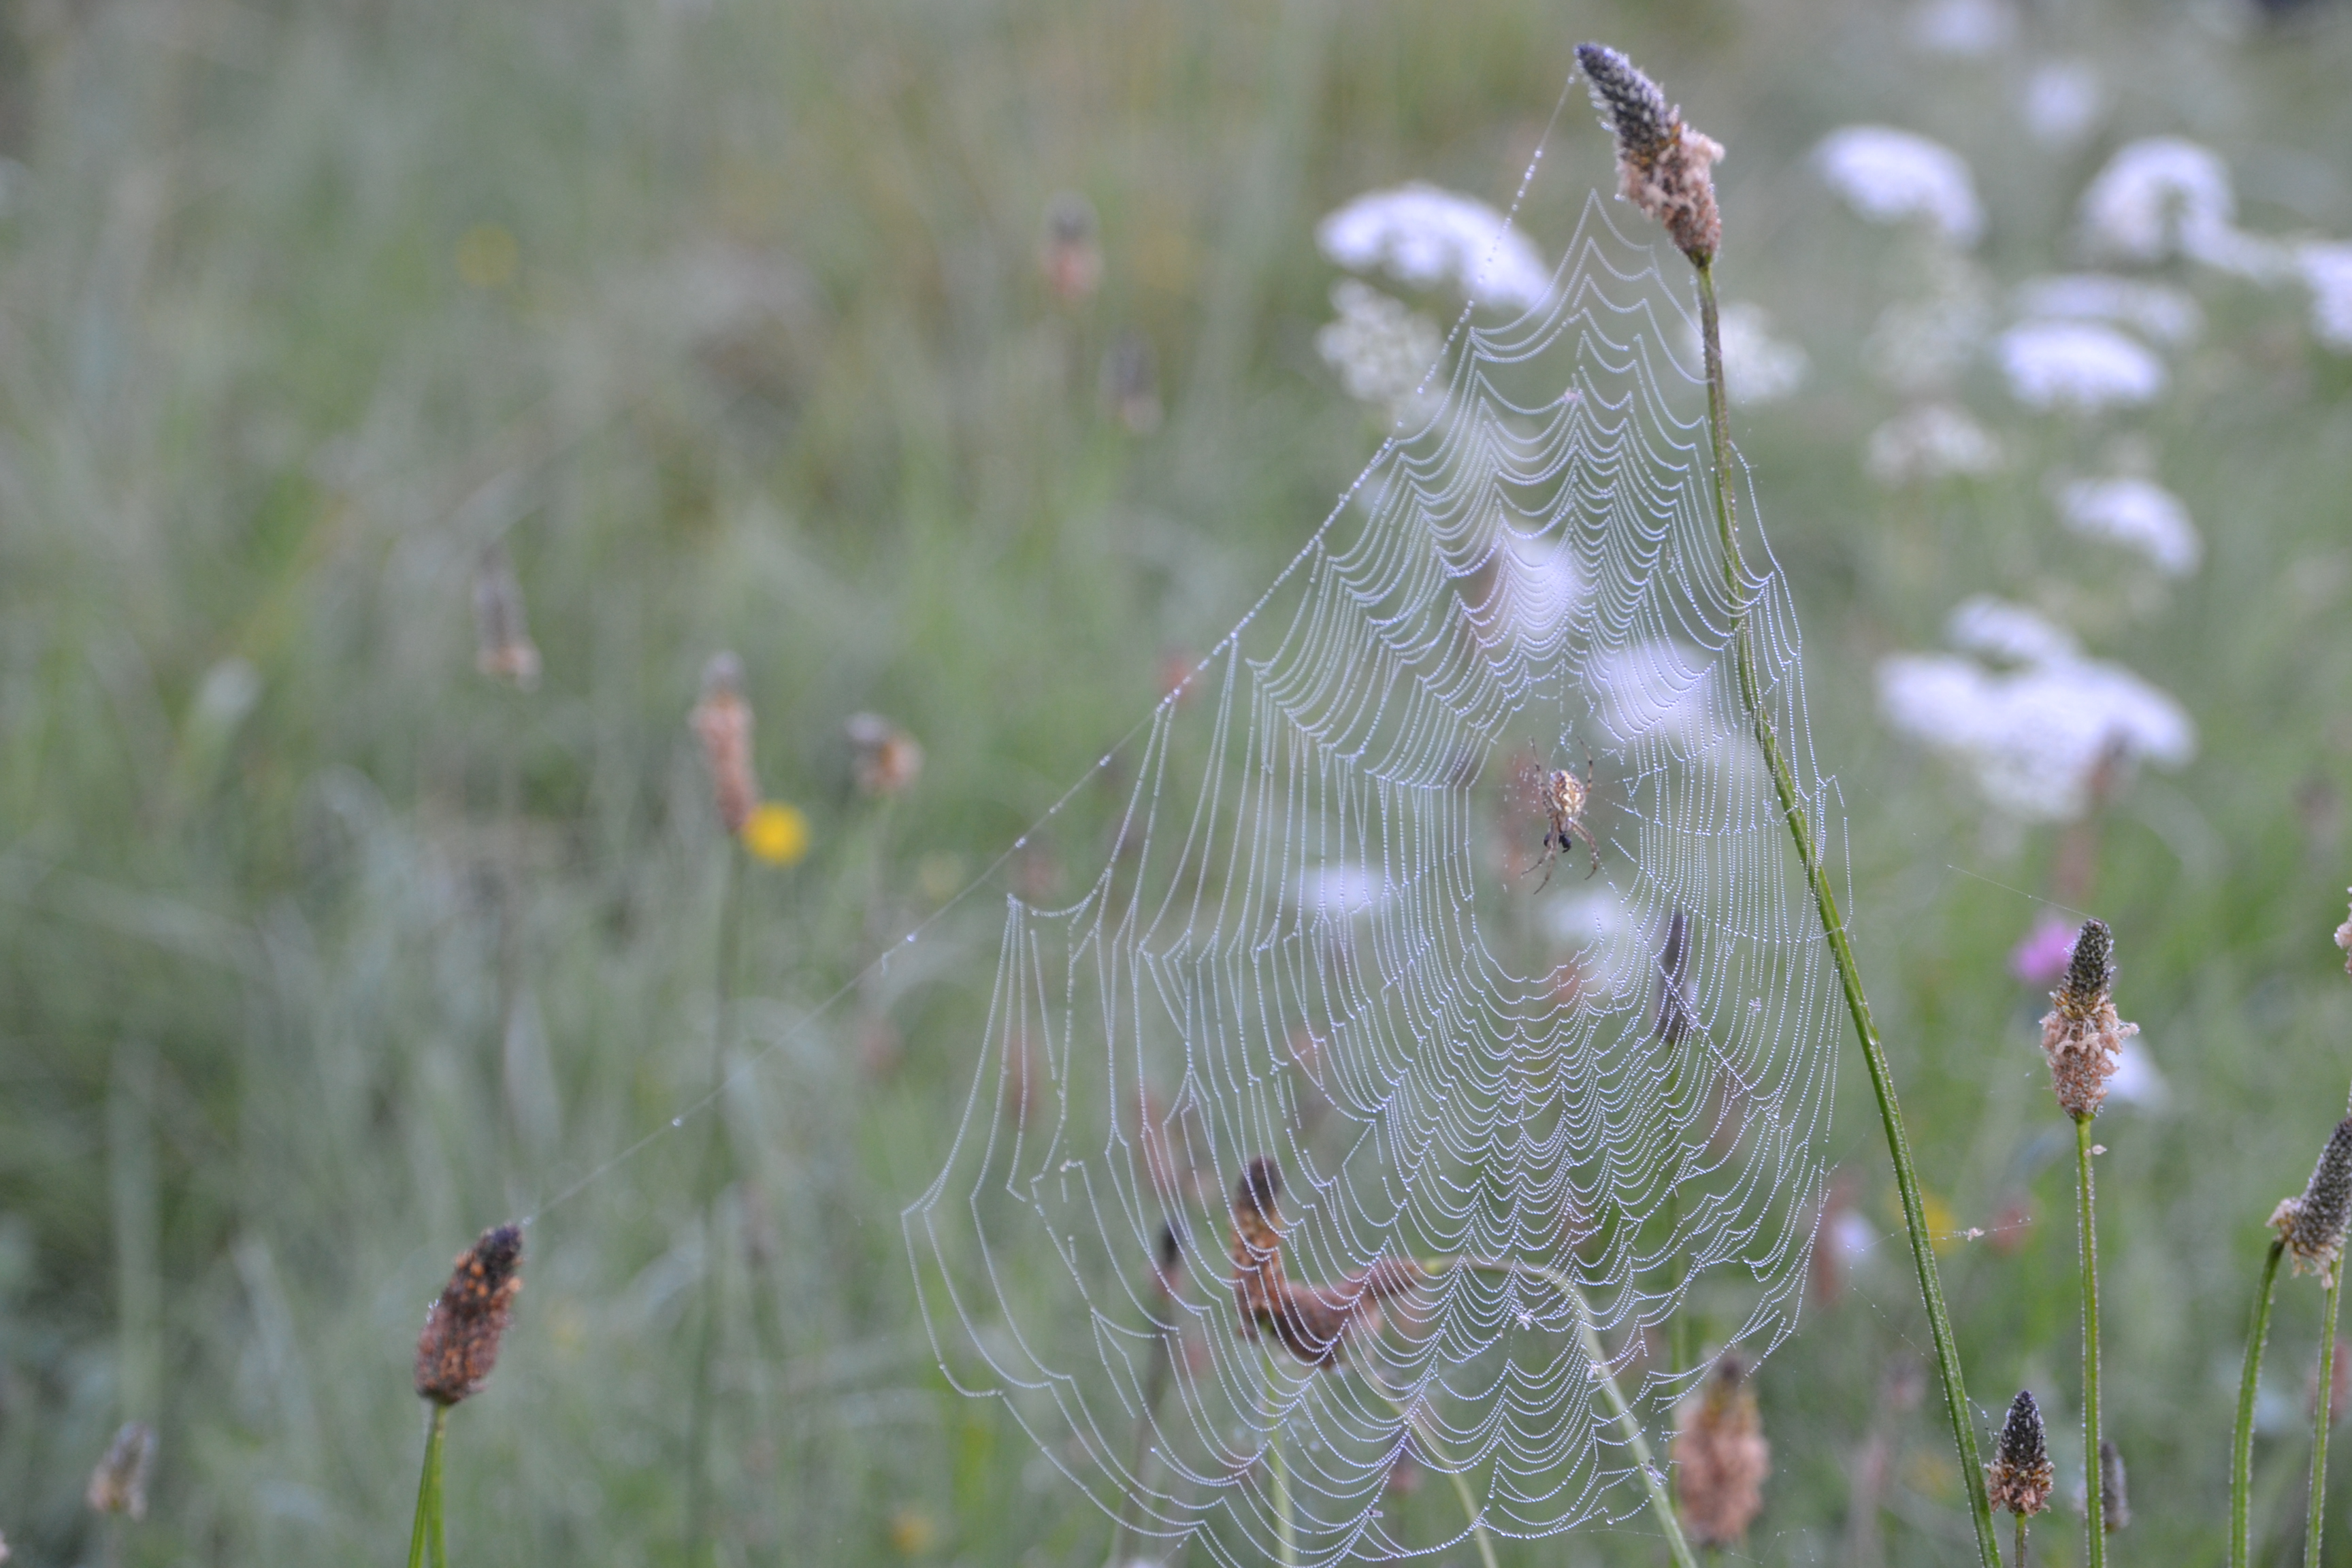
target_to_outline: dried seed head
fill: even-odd
[[[1382,1321],[1381,1302],[1407,1294],[1428,1277],[1412,1261],[1383,1258],[1327,1287],[1288,1281],[1284,1274],[1277,1197],[1281,1184],[1278,1168],[1271,1158],[1258,1155],[1248,1163],[1234,1194],[1233,1286],[1245,1336],[1269,1335],[1308,1367],[1328,1368],[1337,1365],[1349,1339],[1376,1331]]]
[[[715,805],[722,825],[730,837],[740,835],[759,802],[751,752],[752,712],[742,694],[742,666],[734,654],[722,652],[713,656],[705,668],[700,698],[690,714],[690,722],[701,744],[712,783]]]
[[[2352,1115],[2336,1124],[2316,1163],[2304,1194],[2280,1202],[2269,1222],[2289,1254],[2295,1272],[2316,1272],[2332,1283],[2352,1210]]]
[[[910,733],[879,715],[863,712],[852,715],[845,723],[853,749],[853,776],[857,788],[869,795],[895,796],[911,786],[920,773],[923,759],[922,748]]]
[[[2000,1436],[1995,1461],[1987,1467],[1988,1491],[1992,1508],[2004,1508],[2020,1516],[2031,1517],[2044,1510],[2054,1484],[2054,1471],[2047,1452],[2044,1421],[2030,1391],[2021,1390],[2013,1400]]]
[[[1669,105],[1656,84],[1617,51],[1594,42],[1576,47],[1594,103],[1615,135],[1622,196],[1661,223],[1675,244],[1696,265],[1709,264],[1719,247],[1721,226],[1709,166],[1725,155],[1723,146],[1684,122],[1678,107]]]
[[[454,1405],[481,1390],[494,1368],[502,1336],[509,1325],[512,1303],[521,1286],[519,1270],[523,1241],[519,1226],[507,1225],[488,1229],[456,1260],[450,1280],[429,1312],[417,1345],[414,1383],[418,1395],[444,1405]]]
[[[2338,947],[2347,952],[2346,965],[2347,973],[2352,973],[2352,917],[2348,919],[2336,930],[2334,940]]]
[[[91,1473],[84,1496],[88,1507],[96,1512],[123,1514],[134,1521],[142,1520],[147,1510],[146,1486],[156,1446],[156,1436],[151,1426],[132,1421],[119,1427],[106,1453]]]
[[[2116,973],[2111,934],[2103,921],[2087,919],[2078,933],[2063,981],[2052,994],[2053,1009],[2042,1018],[2042,1047],[2058,1101],[2069,1115],[2080,1121],[2097,1115],[2107,1092],[2107,1081],[2118,1069],[2123,1041],[2138,1033],[2138,1026],[2119,1019],[2110,995]]]
[[[2102,1440],[2099,1456],[2101,1481],[2103,1528],[2107,1534],[2126,1529],[2130,1522],[2126,1470],[2119,1451],[2112,1441]]]
[[[478,562],[473,588],[478,646],[477,667],[479,674],[509,682],[521,691],[534,689],[541,671],[541,656],[528,631],[520,591],[510,559],[502,542],[494,542],[485,549]]]
[[[1761,1484],[1769,1471],[1769,1446],[1762,1435],[1755,1394],[1747,1381],[1748,1365],[1737,1352],[1726,1352],[1698,1395],[1687,1404],[1674,1445],[1679,1501],[1693,1539],[1704,1545],[1725,1545],[1740,1539],[1761,1509]]]
[[[1097,226],[1094,208],[1082,195],[1065,191],[1052,198],[1047,208],[1045,237],[1038,260],[1049,289],[1065,304],[1076,305],[1091,297],[1100,283],[1103,259],[1097,238]]]

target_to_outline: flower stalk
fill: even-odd
[[[411,1568],[445,1568],[444,1458],[447,1412],[484,1388],[495,1366],[520,1287],[521,1232],[515,1225],[491,1227],[457,1258],[449,1281],[429,1311],[416,1346],[414,1379],[415,1391],[432,1408],[408,1562]]]
[[[1713,475],[1713,498],[1732,616],[1729,637],[1742,703],[1772,779],[1780,805],[1806,876],[1866,1062],[1895,1172],[1906,1227],[1928,1321],[1982,1568],[2000,1568],[2000,1555],[1954,1334],[1931,1247],[1922,1195],[1892,1079],[1848,937],[1795,776],[1773,726],[1747,622],[1759,585],[1748,576],[1739,549],[1731,488],[1727,392],[1722,355],[1720,317],[1712,270],[1721,235],[1708,166],[1722,157],[1722,147],[1687,127],[1655,86],[1621,54],[1595,43],[1578,47],[1579,59],[1617,139],[1622,194],[1663,224],[1696,272]]]
[[[2325,1297],[2318,1364],[2304,1563],[2320,1564],[2323,1531],[2328,1441],[2334,1413],[2333,1360],[2336,1346],[2343,1270],[2339,1268],[2330,1275]]]
[[[443,1498],[444,1454],[447,1415],[450,1405],[436,1404],[433,1405],[407,1564],[409,1568],[446,1568],[446,1537]]]
[[[2253,1419],[2259,1373],[2267,1337],[2276,1279],[2286,1246],[2283,1238],[2269,1247],[2258,1288],[2253,1318],[2248,1336],[2242,1376],[2233,1445],[2231,1487],[2230,1568],[2250,1568],[2250,1500]]]
[[[2078,1223],[2084,1321],[2083,1361],[2084,1451],[2093,1460],[2085,1466],[2087,1492],[2085,1510],[2090,1568],[2104,1568],[2106,1511],[2103,1504],[2104,1469],[2100,1429],[2101,1394],[2100,1382],[2099,1303],[2096,1277],[2095,1202],[2090,1136],[2091,1116],[2075,1116],[2078,1186]]]

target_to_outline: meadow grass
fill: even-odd
[[[2326,934],[2342,916],[2352,763],[2352,363],[2312,345],[2297,296],[2192,277],[2210,321],[2152,413],[2100,427],[2017,416],[1980,366],[1962,390],[2013,446],[2006,475],[1888,495],[1862,478],[1858,443],[1885,410],[1860,364],[1871,319],[1917,268],[1907,240],[1843,215],[1802,166],[1813,139],[1848,120],[1895,119],[1969,153],[1995,219],[1982,258],[2004,279],[2060,266],[2072,197],[2123,133],[2192,133],[2232,157],[2249,225],[2352,236],[2352,43],[2341,23],[2223,45],[2191,20],[2097,10],[2018,47],[2101,60],[2117,101],[2101,135],[2063,157],[2025,143],[2001,63],[1925,59],[1861,9],[1216,6],[224,4],[19,7],[0,62],[0,1529],[22,1563],[84,1561],[100,1549],[82,1481],[125,1419],[160,1431],[148,1518],[118,1531],[124,1563],[394,1561],[406,1539],[424,1430],[407,1362],[451,1252],[492,1222],[532,1215],[530,1278],[496,1382],[452,1425],[446,1513],[457,1562],[678,1561],[698,1324],[716,1336],[710,1471],[722,1561],[1097,1562],[1111,1533],[999,1407],[950,1393],[917,1316],[897,1211],[929,1178],[969,1084],[1004,884],[947,909],[917,949],[811,1020],[898,932],[941,910],[1157,700],[1161,659],[1208,647],[1325,511],[1379,438],[1314,354],[1332,272],[1312,249],[1313,220],[1359,190],[1414,177],[1506,198],[1585,36],[1622,43],[1727,143],[1725,293],[1766,303],[1817,361],[1804,395],[1731,420],[1805,617],[1815,746],[1849,813],[1854,939],[1906,1103],[1967,1373],[1989,1424],[2018,1385],[2043,1397],[2063,1488],[2081,1478],[2068,1138],[2033,1044],[2043,1001],[2003,967],[2051,879],[2054,832],[1990,832],[1967,783],[1885,733],[1871,706],[1874,658],[1924,644],[1962,593],[2075,584],[2097,647],[2180,697],[2201,728],[2197,763],[2136,781],[2108,814],[2091,902],[2129,954],[2130,1010],[2171,1094],[2099,1122],[2105,1425],[2131,1459],[2134,1555],[2177,1561],[2222,1552],[2236,1367],[2270,1205],[2302,1181],[2352,1067],[2352,993]],[[1752,1556],[1806,1563],[1843,1553],[1850,1474],[1890,1364],[1927,1345],[1859,1059],[1843,1067],[1832,1144],[1880,1242],[1756,1376],[1776,1464]],[[706,658],[741,653],[766,791],[811,813],[814,852],[790,871],[750,866],[722,1116],[734,1179],[706,1204],[699,1131],[662,1135],[709,1089],[722,844],[686,719]],[[2208,534],[2205,571],[2136,608],[2105,558],[2055,531],[2041,477],[2137,432]],[[2254,1452],[2257,1552],[2297,1532],[2321,1291],[2280,1290]],[[1894,1415],[1889,1561],[1967,1561],[1961,1492],[1932,1405]],[[469,577],[493,539],[511,552],[546,672],[529,696],[473,673]],[[1091,304],[1057,306],[1034,260],[1049,195],[1072,188],[1100,213],[1107,270]],[[843,720],[870,709],[909,727],[929,763],[888,808],[852,792]],[[1083,792],[1019,871],[1065,894],[1107,851],[1118,788]],[[1166,422],[1139,437],[1100,409],[1097,364],[1122,327],[1154,344]],[[1499,1561],[1656,1561],[1633,1521]],[[1546,158],[1605,186],[1609,149],[1577,110]],[[1458,1532],[1458,1500],[1433,1485],[1395,1505],[1401,1529]],[[2042,1521],[2036,1561],[2077,1562],[2078,1531]],[[1576,214],[1526,215],[1553,255]]]

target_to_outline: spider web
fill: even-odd
[[[1187,1542],[1221,1563],[1405,1558],[1460,1546],[1473,1527],[1453,1488],[1496,1537],[1542,1536],[1643,1507],[1633,1449],[1605,1404],[1605,1372],[1655,1437],[1704,1365],[1675,1369],[1666,1348],[1677,1312],[1697,1313],[1707,1342],[1763,1353],[1792,1330],[1821,1194],[1838,1003],[1833,972],[1731,668],[1734,616],[1711,508],[1686,271],[1624,241],[1590,195],[1545,304],[1516,319],[1466,310],[1426,389],[1426,423],[1389,441],[1289,568],[1144,729],[1117,843],[1084,898],[1057,910],[1009,900],[992,1002],[967,1110],[939,1176],[904,1222],[939,1364],[959,1391],[1001,1400],[1049,1461],[1160,1556]],[[1371,1310],[1366,1295],[1328,1362],[1313,1365],[1246,1317],[1235,1296],[1235,1189],[1262,1157],[1279,1179],[1280,1262],[1288,1279],[1345,1296],[1393,1259],[1454,1258],[1524,1268],[1446,1269]],[[1790,595],[1751,522],[1748,617],[1763,689],[1822,841],[1839,841],[1833,791],[1812,769]],[[1530,763],[1591,780],[1567,852],[1542,849],[1552,823],[1526,785]],[[1439,1478],[1406,1508],[1393,1489],[1414,1469]]]

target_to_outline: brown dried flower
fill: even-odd
[[[2127,1528],[2131,1518],[2127,1497],[2126,1468],[2118,1449],[2113,1442],[2103,1439],[2100,1445],[2100,1461],[2102,1522],[2105,1532],[2113,1533]]]
[[[478,646],[477,668],[481,675],[508,681],[526,693],[535,688],[541,672],[541,654],[529,635],[519,582],[504,543],[493,542],[483,551],[477,563],[473,590]]]
[[[494,1368],[502,1336],[509,1325],[512,1303],[522,1284],[518,1270],[523,1245],[520,1227],[510,1224],[486,1230],[474,1245],[457,1258],[450,1280],[429,1312],[417,1343],[414,1383],[418,1395],[444,1405],[454,1405],[481,1390]]]
[[[751,753],[752,712],[742,694],[742,666],[734,654],[723,651],[712,657],[705,668],[700,698],[690,714],[690,722],[702,746],[714,791],[714,800],[722,826],[730,837],[739,836],[760,801]]]
[[[919,775],[923,761],[922,748],[910,733],[879,715],[863,712],[850,716],[845,726],[853,748],[853,778],[859,791],[872,795],[895,796],[911,786]]]
[[[1349,1339],[1376,1331],[1381,1321],[1381,1301],[1405,1294],[1427,1278],[1419,1266],[1407,1260],[1382,1258],[1326,1288],[1290,1282],[1284,1276],[1281,1222],[1278,1210],[1279,1170],[1271,1157],[1258,1156],[1249,1162],[1234,1194],[1233,1286],[1246,1335],[1268,1332],[1303,1363],[1331,1368],[1340,1358]]]
[[[1721,1546],[1738,1541],[1761,1510],[1761,1485],[1769,1470],[1770,1447],[1762,1434],[1755,1394],[1748,1383],[1748,1364],[1736,1351],[1727,1351],[1696,1398],[1686,1404],[1673,1450],[1677,1471],[1676,1495],[1692,1537],[1699,1544]]]
[[[134,1521],[142,1520],[147,1510],[146,1486],[156,1447],[156,1435],[152,1426],[141,1422],[129,1422],[120,1426],[107,1451],[90,1475],[84,1497],[88,1507],[97,1512],[123,1514]]]
[[[1719,247],[1721,226],[1709,166],[1725,156],[1723,146],[1684,122],[1678,106],[1669,106],[1658,86],[1618,51],[1597,43],[1584,43],[1576,51],[1596,106],[1615,135],[1622,196],[1661,223],[1675,244],[1696,265],[1710,264]]]
[[[2063,984],[2051,994],[2054,1008],[2042,1018],[2042,1047],[2058,1101],[2070,1116],[2081,1121],[2097,1115],[2107,1092],[2107,1082],[2118,1069],[2122,1042],[2139,1032],[2137,1025],[2120,1020],[2110,999],[2116,975],[2111,932],[2104,922],[2092,918],[2080,928]]]
[[[2336,1125],[2316,1163],[2304,1194],[2281,1201],[2268,1221],[2288,1253],[2295,1273],[2316,1272],[2332,1283],[2348,1223],[2352,1221],[2352,1115]]]
[[[2030,1391],[2021,1390],[2013,1400],[1999,1438],[1995,1460],[1986,1468],[1990,1506],[2029,1518],[2044,1510],[2054,1486],[2054,1471],[2047,1451],[2044,1421]]]
[[[1038,260],[1049,289],[1064,305],[1078,305],[1092,297],[1099,284],[1103,267],[1095,209],[1084,195],[1066,191],[1052,197],[1047,208],[1045,237]]]

